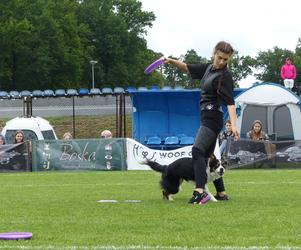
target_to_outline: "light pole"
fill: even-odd
[[[94,77],[94,65],[99,62],[95,60],[90,60],[90,63],[92,67],[92,87],[93,89],[95,84]]]

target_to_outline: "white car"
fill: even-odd
[[[57,139],[57,137],[53,128],[48,121],[40,117],[17,117],[10,120],[8,121],[2,131],[2,135],[5,136],[6,142],[7,144],[11,144],[14,143],[14,138],[16,131],[20,130],[24,133],[25,139],[26,140],[46,140]]]

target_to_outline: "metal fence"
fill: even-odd
[[[48,120],[53,127],[59,137],[61,137],[62,133],[68,131],[72,133],[74,138],[98,138],[102,130],[107,129],[112,131],[115,137],[127,137],[131,132],[126,128],[130,126],[126,123],[130,120],[131,114],[131,101],[129,96],[124,93],[115,94],[115,93],[110,94],[87,95],[83,96],[76,95],[68,96],[46,96],[34,97],[30,95],[16,98],[12,96],[8,98],[0,98],[0,113],[1,125],[4,126],[6,121],[15,117],[26,116],[38,116]]]

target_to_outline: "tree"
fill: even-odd
[[[235,52],[229,64],[229,68],[232,74],[234,82],[236,87],[238,87],[238,82],[243,79],[252,74],[252,68],[255,64],[255,63],[254,59],[249,56],[244,56],[240,57],[237,52]]]
[[[293,59],[293,63],[295,64],[297,72],[297,76],[295,82],[297,85],[301,86],[301,73],[300,75],[301,67],[301,38],[298,38],[297,44],[295,50],[295,54]],[[299,73],[298,71],[299,69]]]
[[[146,33],[146,27],[151,27],[151,23],[156,18],[152,12],[145,12],[141,10],[141,3],[135,0],[125,0],[121,1],[115,0],[103,0],[99,1],[93,0],[86,0],[81,3],[79,10],[79,16],[80,22],[84,23],[89,27],[90,35],[88,39],[88,43],[93,49],[93,53],[90,54],[91,59],[96,59],[99,63],[96,65],[95,72],[102,72],[96,75],[95,81],[98,86],[111,85],[125,86],[129,84],[133,86],[138,85],[145,79],[143,73],[144,68],[151,60],[154,55],[151,51],[147,51],[146,42],[142,35]]]
[[[3,39],[0,40],[0,50],[5,52],[0,54],[0,83],[4,89],[16,89],[16,90],[41,88],[78,86],[82,74],[83,54],[82,44],[80,35],[83,31],[83,26],[78,24],[76,13],[78,2],[71,0],[54,1],[44,0],[35,0],[37,1],[25,0],[22,1],[14,0],[0,2],[0,19],[1,25],[0,34]]]
[[[143,73],[144,67],[149,63],[156,53],[147,49],[146,41],[143,37],[146,32],[146,28],[151,26],[155,16],[152,12],[142,11],[142,4],[136,0],[21,0],[2,0],[0,4],[0,83],[2,89],[11,90],[57,88],[68,88],[89,87],[91,80],[91,67],[89,63],[91,59],[99,61],[95,68],[95,80],[99,87],[106,85],[116,86],[139,85],[147,79]]]
[[[271,50],[269,50],[265,52],[259,52],[258,55],[255,60],[255,68],[260,72],[254,75],[259,79],[265,82],[283,83],[282,82],[280,75],[280,71],[286,57],[290,57],[293,58],[293,52],[289,51],[290,50],[283,49],[276,47],[275,47]]]

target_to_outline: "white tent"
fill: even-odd
[[[274,140],[301,140],[301,122],[300,99],[299,97],[289,90],[278,84],[272,83],[261,83],[250,88],[243,92],[235,98],[236,107],[239,114],[237,121],[237,126],[243,138],[250,129],[251,131],[252,124],[254,120],[260,120],[263,124],[263,130]]]

